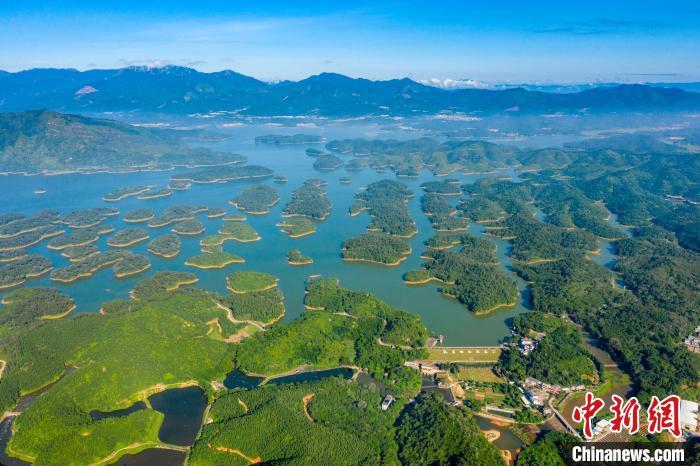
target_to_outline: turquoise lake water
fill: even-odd
[[[409,286],[402,282],[403,273],[420,267],[424,241],[433,235],[432,226],[420,209],[421,183],[438,178],[426,171],[417,179],[400,179],[415,192],[408,205],[420,233],[411,239],[412,255],[398,267],[343,262],[340,256],[342,240],[363,233],[370,220],[366,212],[353,218],[347,213],[355,193],[373,181],[396,178],[391,172],[379,174],[369,169],[354,173],[341,168],[333,172],[319,172],[312,167],[314,159],[305,155],[305,148],[323,145],[296,145],[274,146],[254,144],[254,136],[270,133],[316,132],[328,138],[367,137],[377,128],[356,126],[309,130],[256,127],[216,128],[233,136],[229,139],[208,146],[246,155],[251,163],[269,167],[290,180],[287,184],[274,184],[272,179],[240,181],[226,184],[194,184],[188,191],[177,191],[170,197],[141,201],[134,197],[115,203],[106,203],[100,199],[110,190],[131,185],[146,185],[166,186],[171,176],[188,170],[123,174],[70,174],[50,176],[0,176],[0,211],[18,211],[27,214],[43,209],[52,208],[64,213],[74,209],[102,206],[117,207],[121,215],[105,221],[119,230],[133,226],[146,228],[152,238],[170,232],[170,227],[151,229],[142,224],[125,224],[122,215],[133,209],[148,207],[158,212],[173,204],[202,204],[212,207],[226,207],[229,213],[240,213],[227,203],[248,185],[262,183],[272,185],[280,191],[281,201],[265,216],[248,216],[248,223],[258,231],[263,240],[245,244],[230,242],[224,243],[224,250],[242,256],[247,263],[218,270],[200,270],[184,265],[186,259],[201,252],[199,242],[203,236],[217,233],[222,219],[207,219],[203,213],[197,216],[206,225],[206,233],[196,237],[182,237],[182,252],[174,259],[162,259],[147,253],[148,240],[128,248],[133,252],[148,256],[153,264],[149,271],[129,278],[115,279],[110,269],[103,270],[91,277],[68,284],[58,284],[45,277],[28,281],[27,286],[55,286],[71,296],[78,306],[77,312],[96,312],[105,300],[125,298],[137,282],[161,270],[177,270],[195,273],[200,279],[197,286],[222,293],[226,292],[226,276],[236,270],[254,270],[268,272],[280,278],[280,287],[286,298],[286,322],[290,321],[302,313],[305,282],[311,274],[340,279],[341,286],[373,293],[390,304],[420,315],[432,333],[444,335],[446,345],[494,345],[509,333],[506,320],[525,310],[522,302],[515,309],[504,309],[487,316],[476,317],[455,300],[444,297],[439,293],[437,285]],[[295,240],[280,232],[276,224],[281,220],[281,213],[293,190],[309,177],[327,180],[327,193],[333,205],[331,217],[319,225],[316,234]],[[51,259],[56,268],[70,264],[58,251],[49,250],[44,242],[28,250]],[[296,247],[315,262],[308,266],[290,266],[286,260],[286,252]],[[509,269],[508,243],[497,241],[504,268]],[[453,174],[463,183],[471,183],[482,176]],[[107,250],[106,241],[111,235],[105,235],[96,244],[102,250]],[[408,138],[414,134],[381,134],[385,137]],[[487,176],[516,176],[512,170]],[[345,176],[352,179],[349,185],[340,184],[338,179]],[[41,196],[33,194],[38,187],[48,192]]]

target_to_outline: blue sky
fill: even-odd
[[[307,2],[277,1],[240,2],[199,0],[186,2],[110,1],[4,1],[0,1],[0,69],[12,71],[36,67],[113,68],[136,64],[171,64],[189,66],[205,71],[230,69],[266,80],[298,79],[327,70],[375,79],[409,76],[417,80],[473,80],[484,82],[700,81],[700,2],[688,0],[555,2],[551,1],[400,1]]]

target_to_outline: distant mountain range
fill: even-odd
[[[33,69],[14,73],[0,72],[0,111],[19,111],[28,109],[49,108],[62,111],[140,111],[178,113],[202,113],[229,111],[251,116],[312,115],[335,117],[352,117],[370,115],[415,115],[445,112],[510,112],[514,113],[642,111],[700,110],[700,93],[674,88],[644,85],[603,86],[571,93],[546,92],[516,88],[495,90],[477,89],[458,89],[450,90],[422,84],[406,78],[383,81],[351,78],[340,74],[325,73],[302,80],[268,83],[231,71],[205,73],[186,67],[167,66],[162,68],[136,67],[109,70]]]

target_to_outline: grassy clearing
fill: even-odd
[[[459,379],[462,380],[485,382],[497,382],[500,383],[506,381],[494,373],[492,367],[481,367],[462,367],[459,371]]]

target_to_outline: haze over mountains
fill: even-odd
[[[59,113],[49,110],[0,113],[0,172],[23,173],[53,173],[79,171],[88,172],[108,171],[159,170],[181,167],[220,165],[243,162],[246,158],[240,155],[217,152],[204,148],[192,148],[182,138],[192,133],[134,126],[114,121]]]
[[[168,66],[162,68],[134,67],[108,70],[34,69],[12,73],[0,71],[0,111],[19,111],[29,109],[49,108],[62,111],[153,111],[171,113],[205,113],[215,111],[229,111],[251,116],[314,115],[333,117],[353,117],[369,115],[407,116],[442,112],[533,113],[544,112],[675,111],[700,109],[700,94],[676,88],[645,85],[604,86],[572,93],[551,93],[515,88],[499,90],[473,89],[448,90],[422,84],[406,78],[383,81],[351,78],[340,74],[324,73],[299,81],[265,82],[229,70],[207,73],[184,67]]]

